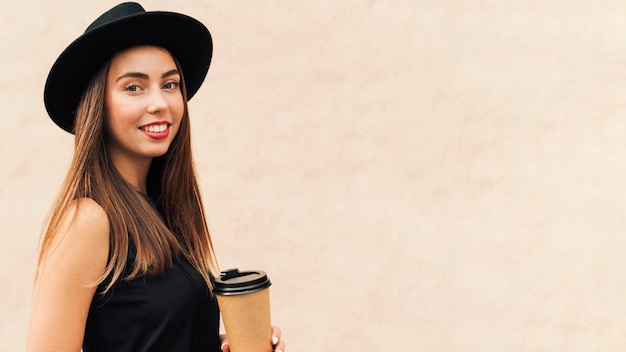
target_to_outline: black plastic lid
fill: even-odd
[[[271,282],[264,271],[241,271],[237,268],[222,271],[219,279],[215,279],[214,290],[215,294],[224,295],[238,295],[256,292],[264,289],[270,286]]]

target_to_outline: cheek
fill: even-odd
[[[117,134],[117,130],[122,124],[122,119],[120,119],[120,113],[116,109],[107,106],[105,110],[104,122],[106,127],[107,133],[109,136],[113,136]]]
[[[185,110],[183,101],[182,96],[174,101],[173,101],[171,106],[172,114],[179,122],[182,118],[184,111]]]
[[[115,104],[115,101],[110,101],[114,104],[105,104],[105,109],[104,122],[106,134],[110,143],[115,141],[119,142],[124,139],[134,125],[135,120],[133,117],[134,115],[127,104]]]
[[[179,133],[183,123],[183,113],[184,109],[182,108],[181,107],[180,111],[176,111],[176,115],[175,115],[173,127],[174,137],[178,136]]]
[[[181,121],[182,121],[185,109],[182,97],[179,99],[173,99],[170,103],[169,107],[172,119],[177,129],[180,127]]]
[[[132,101],[126,101],[114,98],[107,101],[105,105],[105,117],[107,125],[111,128],[114,127],[120,127],[132,125],[138,121],[142,115],[143,107],[133,103]]]
[[[119,103],[114,94],[108,94],[105,101],[105,124],[110,132],[117,126],[119,126],[123,119],[124,113],[121,107],[124,105]]]

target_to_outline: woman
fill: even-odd
[[[27,346],[30,351],[160,351],[230,351],[227,339],[219,334],[219,310],[212,292],[212,280],[218,270],[192,162],[187,101],[197,92],[208,70],[212,53],[212,39],[206,27],[192,17],[170,12],[147,12],[137,3],[123,3],[106,12],[90,25],[86,32],[65,49],[53,66],[46,82],[44,97],[47,112],[57,125],[75,135],[75,154],[44,234],[37,273],[35,298]],[[277,351],[285,351],[279,328],[274,327],[268,339]]]

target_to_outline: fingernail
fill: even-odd
[[[284,352],[282,350],[278,349],[274,352]]]
[[[274,336],[272,339],[272,341],[274,345],[278,343],[278,337]],[[276,351],[279,352],[283,352],[281,351]]]

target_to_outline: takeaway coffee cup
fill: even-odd
[[[236,269],[230,269],[222,272],[220,278],[215,280],[214,290],[223,319],[224,325],[230,346],[231,352],[272,352],[272,346],[270,341],[271,331],[269,288],[271,282],[264,271],[240,271]]]

